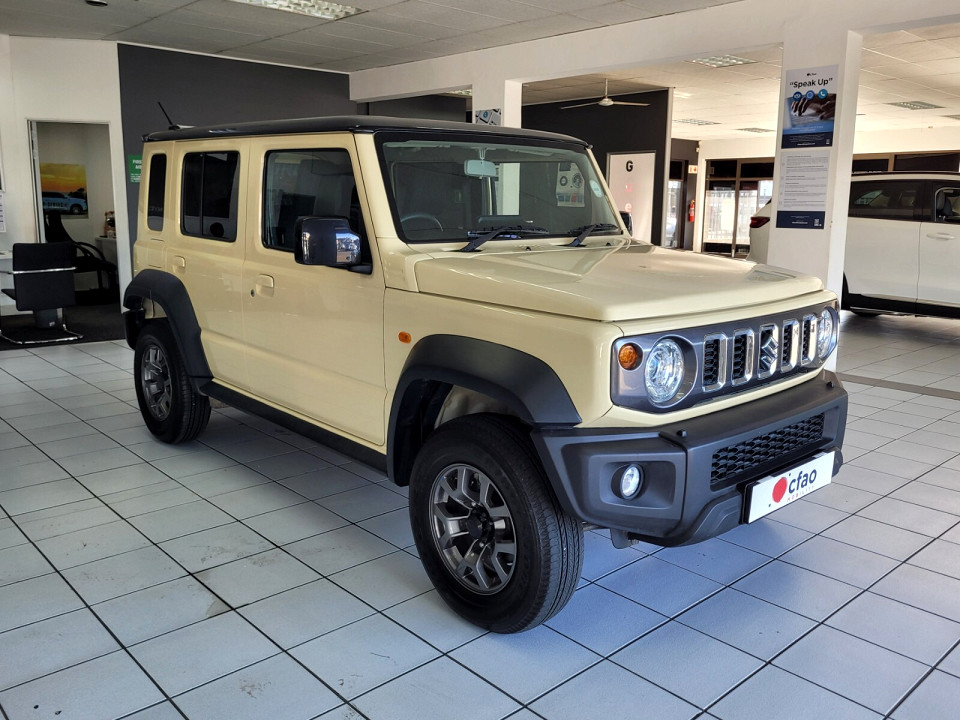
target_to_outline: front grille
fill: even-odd
[[[734,344],[732,370],[732,377],[734,381],[742,379],[746,374],[748,358],[747,355],[747,337],[741,334],[734,338]]]
[[[703,387],[710,388],[717,386],[720,376],[721,342],[719,337],[715,336],[704,340],[704,347],[703,378]]]
[[[822,440],[824,427],[824,414],[821,414],[769,433],[757,436],[739,444],[723,448],[712,455],[710,482],[711,489],[717,489],[733,484],[750,471],[799,451]]]

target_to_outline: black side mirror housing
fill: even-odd
[[[361,237],[353,231],[345,218],[317,217],[301,217],[296,220],[295,232],[294,256],[297,263],[307,265],[318,265],[335,268],[347,269],[354,272],[371,273],[373,267],[369,264],[363,264],[361,258]]]

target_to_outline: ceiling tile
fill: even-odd
[[[476,12],[482,8],[482,14],[512,22],[519,22],[541,18],[560,10],[552,7],[548,9],[541,8],[522,2],[517,2],[510,0],[483,0],[479,2],[475,0],[424,0],[428,3],[461,10]],[[610,0],[601,0],[606,3]]]
[[[398,16],[381,13],[368,12],[339,21],[338,24],[345,23],[358,26],[404,33],[432,40],[454,36],[460,34],[459,30]]]
[[[432,4],[418,0],[408,0],[407,2],[387,8],[382,11],[386,14],[395,15],[399,14],[406,18],[457,29],[462,32],[485,30],[505,25],[506,21],[500,19],[474,12],[468,12],[454,8]]]

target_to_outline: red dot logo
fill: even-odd
[[[786,493],[788,485],[785,477],[781,477],[774,486],[772,497],[775,503],[779,503],[783,498]]]

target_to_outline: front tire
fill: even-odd
[[[135,349],[134,364],[136,391],[139,407],[145,423],[150,432],[161,441],[173,444],[193,440],[207,425],[210,415],[209,399],[195,391],[189,379],[178,347],[168,326],[163,322],[152,322],[144,327],[138,337]]]
[[[424,568],[443,599],[460,615],[476,625],[500,633],[520,632],[539,625],[561,610],[575,591],[583,561],[583,535],[581,525],[562,510],[554,496],[528,437],[516,421],[498,415],[480,414],[459,418],[440,427],[425,443],[414,464],[410,485],[410,510],[412,530]]]

